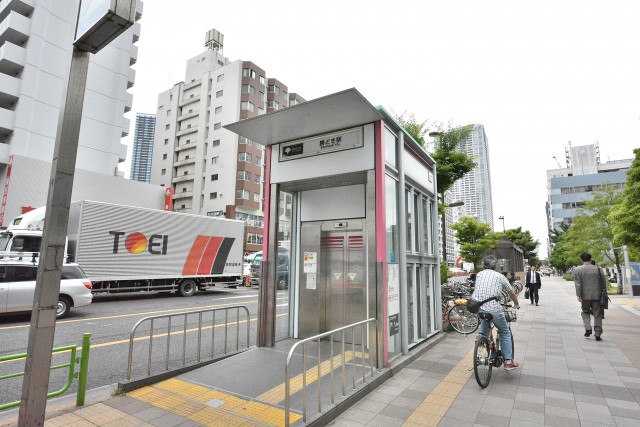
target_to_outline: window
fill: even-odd
[[[248,68],[244,68],[246,69],[243,69],[243,77],[250,77],[254,79],[256,78],[256,72],[253,70]]]
[[[263,85],[265,85],[266,81],[265,77],[261,75],[259,79],[260,83]]]
[[[268,101],[268,108],[271,108],[276,110],[279,109],[279,103],[276,101],[270,100],[272,101]]]
[[[161,175],[166,175],[166,169],[163,168],[161,171]]]
[[[187,188],[185,187],[186,188],[182,188],[182,192],[185,193],[187,192]]]
[[[243,84],[241,88],[241,92],[243,93],[247,93],[255,96],[255,87],[251,86],[253,85]]]
[[[211,163],[214,164],[218,164],[219,162],[219,158],[217,155],[216,157],[212,157]]]
[[[250,192],[246,190],[237,190],[236,193],[236,199],[250,200]]]
[[[258,193],[254,193],[254,202],[258,202],[258,204],[261,200],[260,194]]]
[[[286,99],[288,95],[286,91],[285,93],[283,90],[282,95],[285,99]]]
[[[166,112],[166,116],[169,117],[171,114],[171,109],[168,109]]]
[[[220,141],[218,138],[217,140],[213,140],[212,143],[212,147],[215,147],[220,145]]]
[[[223,96],[223,90],[220,90],[216,92],[216,98],[219,98]]]
[[[244,101],[242,102],[241,103],[241,110],[250,111],[254,111],[254,104],[248,101]]]
[[[249,164],[252,160],[252,158],[251,154],[247,153],[239,153],[238,156],[238,160],[240,161],[249,162]]]
[[[167,155],[165,152],[163,155],[163,160],[166,160],[167,159]]]
[[[258,114],[260,115],[265,114],[265,110],[264,109],[260,107],[258,110]]]
[[[170,128],[170,124],[166,124],[165,126],[165,130],[171,129]]]
[[[212,174],[211,177],[211,181],[217,181],[218,179],[218,174]]]
[[[238,171],[237,174],[237,179],[240,180],[250,181],[251,180],[251,176],[250,172],[246,171]]]
[[[222,75],[218,75],[217,78],[217,82],[222,82],[224,79],[224,74],[220,74]]]
[[[224,216],[224,212],[222,211],[209,211],[211,212],[207,212],[207,216],[211,216],[215,217],[220,216]]]
[[[280,93],[280,89],[279,86],[275,85],[270,85],[268,86],[268,90],[270,93],[274,93],[278,94]]]
[[[265,101],[265,93],[263,92],[259,92],[259,98],[261,101]]]
[[[214,126],[214,130],[217,130],[221,128],[221,123],[219,122],[217,123],[215,123]]]
[[[169,141],[169,139],[165,139],[164,141],[164,145],[168,145]]]
[[[252,141],[249,139],[245,137],[239,136],[239,141],[238,143],[242,145],[247,145],[251,146],[252,145]]]
[[[212,199],[217,199],[218,194],[216,193],[218,192],[213,192],[209,194],[211,200]]]
[[[261,183],[261,175],[255,175],[255,182],[259,184]]]
[[[260,166],[261,164],[261,157],[256,156],[256,165]]]
[[[215,114],[220,114],[222,111],[222,106],[219,106],[215,108],[214,113]]]

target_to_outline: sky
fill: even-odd
[[[157,95],[183,80],[187,60],[203,52],[205,32],[214,28],[224,34],[223,54],[231,60],[249,60],[308,100],[355,87],[375,106],[381,105],[394,114],[413,113],[419,121],[450,123],[454,126],[476,123],[484,125],[489,147],[495,231],[502,230],[502,215],[506,229],[521,227],[540,242],[539,258],[547,258],[546,170],[558,168],[554,155],[564,165],[565,147],[599,143],[602,162],[633,158],[633,149],[640,147],[640,29],[640,1],[635,0],[475,1],[460,0],[434,1],[326,0],[320,3],[280,0],[270,2],[250,0],[193,0],[169,1],[145,0],[138,51],[131,118],[133,128],[136,113],[156,113]],[[133,129],[127,139],[130,160]],[[120,166],[129,176],[129,163]]]

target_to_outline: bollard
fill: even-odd
[[[80,360],[80,365],[78,377],[78,389],[77,393],[76,406],[83,406],[85,401],[86,386],[87,380],[89,362],[90,344],[91,335],[92,334],[88,333],[83,334],[81,355]]]

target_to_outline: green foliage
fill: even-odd
[[[427,144],[425,139],[425,135],[429,132],[428,123],[428,119],[422,122],[418,122],[414,114],[415,113],[407,113],[406,111],[401,115],[396,117],[396,118],[400,124],[423,148],[427,148]]]
[[[635,157],[627,174],[627,179],[624,190],[621,192],[620,203],[612,208],[609,217],[612,224],[612,231],[614,238],[614,245],[619,246],[623,244],[627,245],[631,259],[636,260],[640,260],[640,148],[636,148],[634,152]]]
[[[570,274],[566,274],[563,276],[564,280],[569,281],[573,281],[573,276]]]
[[[523,250],[523,254],[524,258],[529,260],[529,264],[538,266],[540,265],[540,261],[537,256],[536,251],[537,247],[540,245],[539,241],[533,239],[531,233],[527,230],[522,231],[522,226],[514,229],[508,229],[504,234],[507,238],[509,240],[514,243]]]
[[[498,239],[498,235],[492,231],[489,225],[479,221],[473,217],[462,217],[458,222],[452,225],[452,229],[455,231],[455,235],[460,245],[460,254],[465,260],[474,264],[476,271],[480,271],[479,266],[481,260],[484,252],[494,249]]]
[[[449,268],[447,264],[447,263],[442,260],[440,262],[440,281],[441,285],[447,283],[449,272]]]
[[[436,172],[437,182],[437,193],[441,195],[441,202],[443,202],[443,194],[452,187],[456,181],[472,170],[476,167],[475,161],[464,152],[458,149],[460,141],[467,138],[473,129],[471,125],[456,128],[452,128],[450,123],[446,131],[442,125],[438,125],[438,131],[442,133],[436,138],[431,154],[437,164]]]

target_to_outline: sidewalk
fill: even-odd
[[[545,425],[566,427],[607,425],[640,426],[640,301],[626,296],[612,296],[612,302],[604,320],[602,342],[584,338],[578,303],[574,295],[573,283],[557,278],[546,278],[540,293],[540,306],[536,307],[524,300],[516,322],[512,324],[515,338],[515,357],[522,367],[514,371],[494,370],[491,385],[483,390],[476,384],[472,368],[473,335],[465,336],[451,331],[432,348],[331,422],[330,426],[410,426],[524,426]],[[45,426],[255,426],[282,425],[284,417],[272,407],[260,407],[253,402],[244,402],[231,396],[215,395],[177,377],[157,385],[133,391],[126,396],[111,396],[109,387],[95,391],[87,406],[78,408],[71,403],[50,405]],[[0,426],[15,425],[15,419],[0,421]],[[207,408],[197,404],[206,400]],[[220,402],[218,408],[210,402]],[[304,425],[300,419],[295,426]]]

